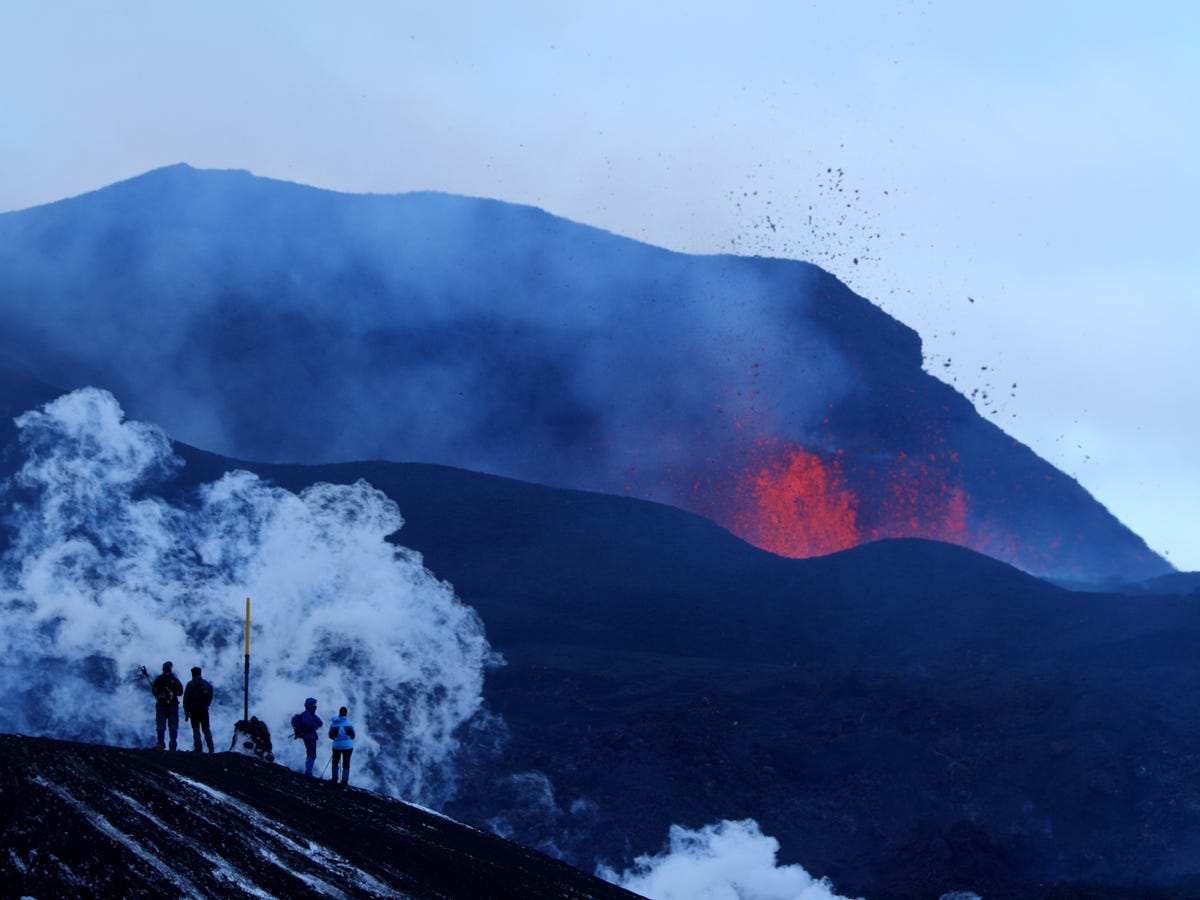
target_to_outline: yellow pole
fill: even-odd
[[[248,688],[250,664],[250,598],[247,596],[245,606],[245,646],[244,669],[244,713],[243,720],[247,722],[249,718],[248,709]]]

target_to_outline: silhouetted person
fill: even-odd
[[[156,702],[156,733],[158,750],[164,750],[164,731],[169,731],[169,750],[176,751],[179,719],[179,698],[183,692],[182,684],[172,671],[172,662],[168,661],[163,663],[161,674],[153,680],[152,689]]]
[[[197,666],[191,668],[192,678],[184,689],[183,698],[183,709],[185,721],[190,719],[194,741],[193,752],[202,752],[201,733],[203,733],[209,753],[214,753],[214,745],[210,729],[209,708],[213,698],[213,689],[211,683],[201,677],[201,667]]]
[[[354,726],[347,716],[347,708],[343,706],[336,717],[332,719],[328,737],[332,740],[332,768],[331,783],[338,784],[339,761],[343,762],[342,775],[340,783],[343,786],[347,785],[350,762],[355,736]]]
[[[318,733],[324,722],[316,714],[317,700],[310,697],[305,700],[305,710],[293,718],[294,733],[304,741],[306,752],[306,763],[305,774],[313,777],[313,769],[316,757],[316,749]]]

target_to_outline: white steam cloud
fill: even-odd
[[[153,700],[136,667],[145,664],[153,677],[169,659],[185,683],[191,666],[200,664],[217,691],[211,717],[215,741],[227,743],[242,712],[244,597],[252,597],[250,712],[269,724],[278,760],[300,768],[303,744],[290,740],[289,718],[313,695],[326,722],[346,704],[358,729],[352,779],[361,785],[431,804],[443,803],[453,791],[452,766],[462,725],[486,723],[481,696],[484,670],[499,661],[488,645],[479,616],[422,565],[419,555],[384,541],[404,523],[394,502],[362,480],[351,486],[316,484],[296,495],[240,470],[184,496],[165,479],[181,465],[161,429],[125,420],[117,401],[105,391],[87,388],[16,418],[27,461],[3,490],[8,547],[0,561],[0,604],[6,624],[0,642],[0,731],[23,731],[130,746],[151,746],[154,737]],[[191,748],[191,728],[180,719],[180,747]]]
[[[598,876],[653,900],[847,900],[835,894],[828,879],[815,879],[799,865],[778,866],[776,862],[779,844],[775,838],[763,834],[756,821],[748,819],[739,821],[726,820],[694,831],[674,824],[670,829],[668,847],[655,856],[643,855],[634,860],[634,867],[620,874],[603,864],[597,871]]]

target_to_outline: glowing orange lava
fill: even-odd
[[[874,499],[875,521],[863,534],[864,541],[895,537],[919,537],[966,545],[971,542],[967,523],[968,499],[961,487],[948,483],[946,476],[935,459],[918,462],[902,454],[878,474],[879,482]]]
[[[799,558],[824,555],[883,538],[919,537],[972,546],[968,524],[969,502],[967,493],[954,482],[952,461],[931,457],[917,459],[904,454],[847,472],[840,457],[811,451],[799,445],[788,445],[735,476],[732,493],[714,516],[743,539],[776,554]]]
[[[857,520],[857,498],[847,487],[837,462],[825,463],[818,456],[799,447],[789,447],[782,458],[751,471],[740,488],[747,503],[733,518],[732,529],[746,540],[774,553],[792,557],[805,557],[832,553],[859,544]]]

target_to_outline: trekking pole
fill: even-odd
[[[322,779],[324,778],[324,775],[330,763],[332,757],[328,758],[324,767],[323,767],[319,778]]]

